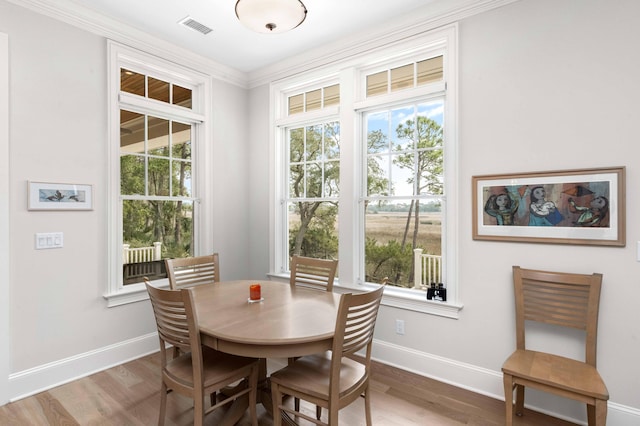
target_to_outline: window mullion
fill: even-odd
[[[303,198],[307,196],[308,183],[307,179],[308,175],[308,161],[307,138],[307,127],[303,127],[303,140],[302,159],[301,157],[302,163],[303,183],[302,194]]]
[[[173,174],[174,170],[173,157],[173,120],[170,120],[168,124],[169,124],[168,138],[168,144],[169,166],[169,184],[168,191],[170,196],[174,195],[173,188]],[[170,101],[172,96],[171,84],[170,87]]]
[[[119,92],[119,104],[122,109],[130,109],[136,112],[153,115],[162,118],[195,124],[202,123],[206,119],[204,115],[185,108],[169,104],[152,99],[146,99],[139,96],[124,92]]]
[[[148,144],[149,136],[148,132],[149,124],[149,116],[145,114],[144,119],[145,126],[144,129],[144,142],[143,140],[144,150],[142,156],[144,160],[144,196],[149,196],[149,158],[147,153],[149,149]]]

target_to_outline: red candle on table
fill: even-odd
[[[250,287],[250,299],[253,300],[260,300],[261,298],[261,288],[260,284],[251,284]]]

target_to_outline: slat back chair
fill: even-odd
[[[358,294],[345,294],[341,296],[337,317],[335,332],[331,352],[300,357],[292,364],[270,375],[272,393],[274,420],[274,426],[280,426],[282,422],[282,413],[289,413],[319,425],[338,425],[338,413],[340,409],[350,404],[361,396],[364,396],[366,422],[367,426],[371,426],[371,407],[369,385],[373,334],[380,303],[385,286],[383,285],[374,291]],[[315,419],[283,403],[283,395],[289,395],[312,403],[328,410],[328,423],[323,422],[319,419]],[[364,358],[355,355],[362,349],[365,353]]]
[[[153,287],[145,277],[146,284],[156,320],[161,351],[162,382],[160,391],[161,399],[159,425],[164,425],[167,406],[167,394],[169,389],[194,399],[194,425],[202,425],[207,414],[245,394],[249,394],[249,407],[252,424],[257,426],[256,404],[257,400],[257,386],[259,366],[258,360],[226,354],[201,345],[200,334],[197,324],[197,314],[194,309],[192,289],[172,290],[165,290]],[[241,391],[216,403],[215,396],[218,390],[243,379],[247,379],[248,385]],[[176,358],[167,357],[167,343],[181,349],[182,354]],[[210,407],[205,409],[204,395],[212,395]]]
[[[327,291],[333,291],[334,280],[337,269],[338,261],[327,259],[319,259],[294,255],[291,260],[290,265],[290,285],[293,287],[298,286]]]
[[[511,426],[513,419],[513,391],[516,391],[515,413],[519,415],[523,415],[525,386],[586,403],[589,425],[604,426],[606,422],[608,391],[596,368],[598,314],[602,278],[601,274],[580,274],[523,269],[518,266],[513,266],[516,319],[516,350],[505,362],[502,366],[506,406],[506,425]],[[577,329],[584,331],[585,353],[584,361],[526,349],[525,338],[526,322],[536,322]]]
[[[220,281],[219,270],[219,257],[218,252],[214,254],[194,257],[170,259],[165,259],[166,268],[171,289],[175,290],[186,287]]]
[[[338,260],[322,259],[293,255],[290,264],[290,284],[292,288],[299,286],[312,289],[331,292],[333,291],[334,280],[338,264]],[[299,410],[299,399],[294,398],[295,410]],[[319,419],[321,415],[321,407],[316,407],[317,418]],[[289,358],[288,363],[290,364],[295,361],[295,358]]]

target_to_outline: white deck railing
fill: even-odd
[[[130,248],[130,244],[123,244],[123,264],[127,264],[148,262],[161,260],[161,250],[162,242],[154,242],[152,247],[148,247]]]
[[[442,283],[442,256],[423,254],[423,249],[414,249],[414,289],[426,289],[432,283]]]

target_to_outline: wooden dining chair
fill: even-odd
[[[297,286],[327,291],[333,291],[333,284],[338,264],[338,260],[310,258],[294,255],[291,260],[290,265],[290,284],[293,288]]]
[[[333,284],[338,264],[338,260],[313,258],[293,255],[290,264],[290,284],[292,289],[297,286],[329,292],[333,291]],[[316,407],[316,414],[318,421],[321,416],[321,406]],[[299,410],[299,399],[295,397],[294,401],[296,410]],[[287,363],[292,364],[296,358],[289,358]]]
[[[381,286],[374,291],[358,294],[342,294],[340,301],[331,352],[300,357],[291,364],[273,373],[270,377],[273,404],[274,426],[280,426],[282,422],[282,412],[289,413],[319,425],[338,425],[338,411],[364,395],[366,422],[367,426],[371,426],[371,408],[369,386],[373,333],[380,303],[385,286]],[[302,413],[299,409],[293,408],[282,402],[285,394],[313,403],[328,410],[328,422],[326,423]],[[353,355],[364,349],[364,358]]]
[[[515,413],[519,416],[523,415],[525,386],[582,402],[587,404],[588,425],[593,426],[604,426],[606,422],[608,391],[596,367],[597,326],[602,275],[596,273],[591,275],[522,269],[518,266],[513,266],[513,277],[515,296],[516,326],[516,350],[502,365],[505,396],[506,416],[506,425],[511,426],[513,421],[513,391],[516,390]],[[585,351],[584,361],[527,349],[525,343],[525,326],[526,322],[537,322],[578,329],[584,331]]]
[[[257,414],[256,410],[259,363],[257,359],[241,357],[220,352],[202,345],[198,328],[197,314],[194,309],[192,288],[177,290],[164,290],[151,286],[147,281],[146,285],[156,319],[161,352],[162,383],[160,393],[161,399],[159,419],[159,426],[164,424],[166,413],[168,389],[194,399],[194,425],[202,425],[206,414],[244,395],[249,394],[249,408],[252,425],[257,426]],[[215,398],[211,398],[211,406],[205,409],[205,395],[214,395],[223,388],[244,379],[248,382],[245,388],[228,397],[222,396],[221,401],[216,403]],[[167,356],[167,343],[181,349],[181,355],[172,359]]]
[[[220,281],[219,270],[219,256],[217,252],[210,255],[183,258],[165,259],[165,264],[171,290],[175,290],[186,287]]]

